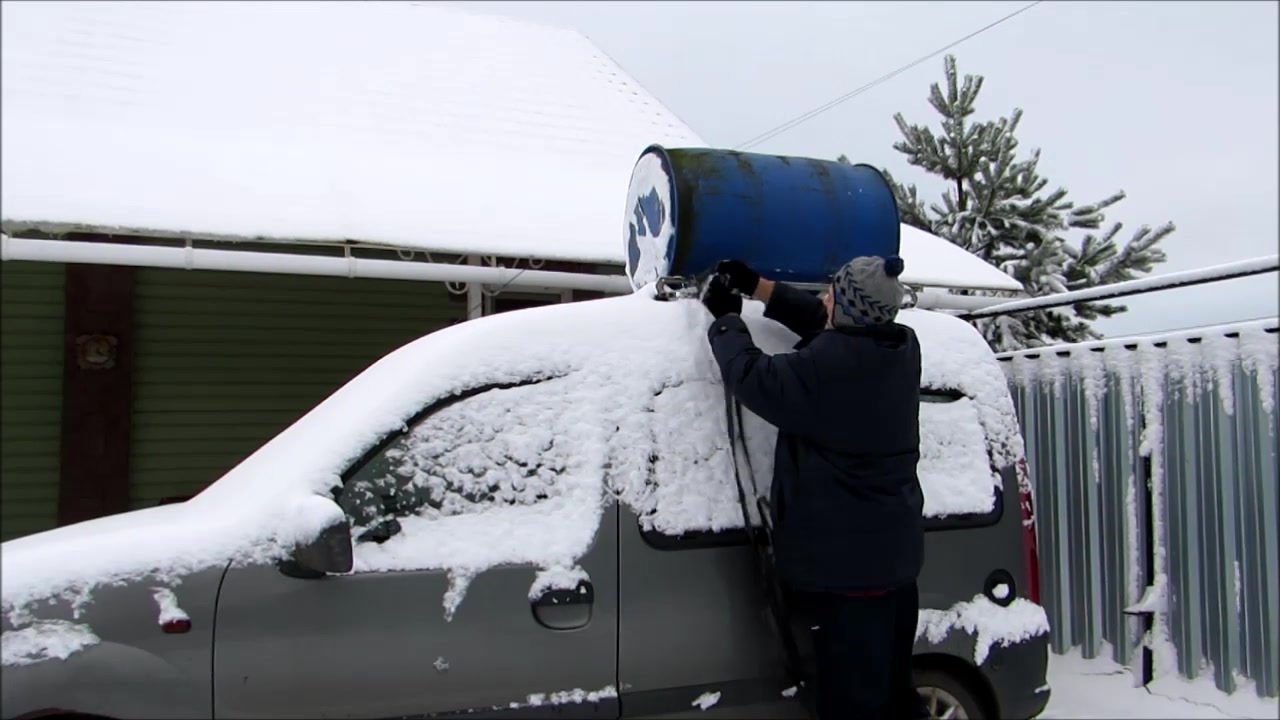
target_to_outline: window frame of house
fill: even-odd
[[[562,290],[522,290],[504,290],[492,295],[486,294],[483,300],[482,316],[488,316],[521,309],[573,302],[573,291],[568,289]]]

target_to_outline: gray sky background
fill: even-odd
[[[1077,203],[1099,200],[1119,188],[1128,194],[1106,218],[1124,223],[1123,241],[1140,225],[1174,221],[1179,229],[1162,243],[1170,259],[1154,272],[1171,272],[1277,253],[1280,104],[1277,35],[1279,2],[1244,2],[1045,2],[953,49],[960,72],[986,76],[975,114],[980,120],[1006,115],[1016,106],[1024,110],[1019,137],[1023,151],[1042,148],[1040,169],[1053,186],[1065,186]],[[938,49],[1027,4],[1021,2],[525,2],[462,2],[471,9],[572,27],[586,34],[713,146],[732,147]],[[840,154],[890,169],[899,179],[922,185],[927,200],[941,192],[891,147],[900,137],[892,116],[901,110],[909,122],[938,126],[927,98],[930,84],[944,80],[940,55],[756,147],[757,152],[833,158]],[[1275,274],[1126,299],[1131,311],[1095,326],[1111,336],[1276,315],[1279,290]]]

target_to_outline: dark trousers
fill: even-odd
[[[817,628],[813,634],[817,671],[814,700],[819,720],[859,720],[928,718],[927,708],[914,689],[911,661],[918,615],[919,596],[916,582],[879,595],[851,596],[827,593],[808,595],[805,603]]]

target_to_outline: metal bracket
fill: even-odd
[[[919,300],[917,292],[913,287],[904,285],[905,295],[901,307],[903,309],[911,309],[917,307]]]
[[[665,276],[659,278],[655,284],[655,290],[656,298],[663,301],[683,299],[697,299],[700,291],[699,283],[696,278],[680,276]]]

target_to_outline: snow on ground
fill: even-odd
[[[1243,683],[1235,693],[1228,695],[1215,688],[1211,677],[1204,676],[1192,681],[1173,675],[1156,679],[1148,688],[1134,687],[1135,677],[1132,671],[1106,657],[1086,659],[1077,647],[1064,655],[1050,654],[1049,677],[1052,693],[1049,705],[1039,717],[1047,720],[1058,719],[1085,720],[1095,718],[1280,718],[1280,702],[1277,698],[1259,699],[1251,683]]]

